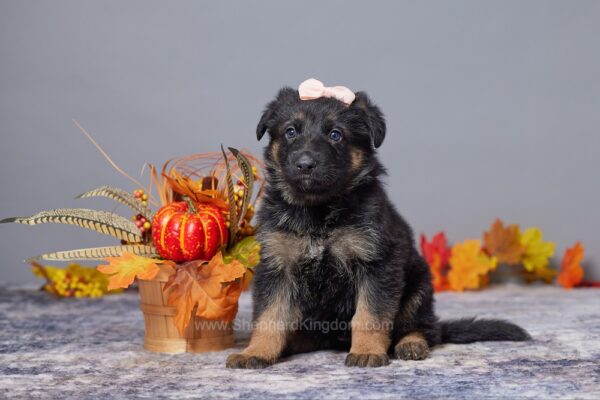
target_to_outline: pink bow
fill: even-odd
[[[298,88],[299,94],[301,100],[310,100],[323,97],[334,98],[348,105],[350,105],[354,100],[356,96],[349,88],[343,86],[327,87],[320,81],[312,78],[310,78],[301,83]]]

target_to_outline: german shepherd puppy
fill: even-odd
[[[261,262],[256,268],[253,292],[253,332],[249,345],[242,353],[229,355],[225,365],[230,368],[264,368],[289,354],[325,349],[350,349],[345,361],[346,366],[377,367],[389,364],[389,355],[404,360],[421,360],[426,358],[431,347],[443,343],[465,343],[495,340],[523,341],[531,338],[525,330],[507,321],[466,319],[440,322],[434,313],[434,299],[429,268],[417,250],[411,229],[389,201],[380,179],[385,170],[378,160],[375,149],[381,145],[386,134],[386,125],[382,113],[362,91],[349,106],[333,98],[300,100],[298,90],[283,88],[265,110],[255,132],[259,141],[267,131],[271,139],[264,153],[267,181],[264,199],[258,214],[258,239],[261,245]]]

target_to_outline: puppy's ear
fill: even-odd
[[[355,93],[356,97],[351,106],[353,108],[357,109],[362,113],[370,133],[372,144],[374,148],[380,147],[386,135],[386,124],[384,116],[379,107],[373,104],[364,92]]]
[[[280,90],[275,99],[268,104],[261,117],[256,129],[257,140],[260,141],[268,129],[271,128],[277,114],[281,107],[293,103],[291,102],[299,101],[298,91],[289,87],[285,87]]]
[[[256,131],[257,141],[258,139],[259,142],[266,132],[268,128],[268,122],[271,120],[273,112],[272,107],[273,103],[270,103],[264,111],[259,122],[257,126]]]

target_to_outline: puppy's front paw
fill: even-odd
[[[260,357],[242,354],[231,354],[226,361],[226,368],[249,369],[260,369],[265,368],[273,364],[273,362],[266,359]]]
[[[349,367],[376,367],[385,366],[391,363],[387,354],[363,354],[349,353],[346,358],[345,365]]]
[[[405,342],[401,342],[395,346],[395,355],[398,359],[407,360],[422,360],[426,359],[429,353],[429,349],[428,344],[424,341],[409,341]]]

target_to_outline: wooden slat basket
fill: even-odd
[[[172,271],[171,267],[160,266],[160,271],[153,280],[138,280],[140,296],[140,307],[144,315],[145,328],[144,343],[144,348],[150,351],[172,353],[215,351],[233,347],[234,343],[232,324],[218,321],[207,321],[194,315],[183,335],[180,335],[172,320],[172,316],[175,315],[175,308],[167,304],[168,293],[164,293],[163,289]]]

